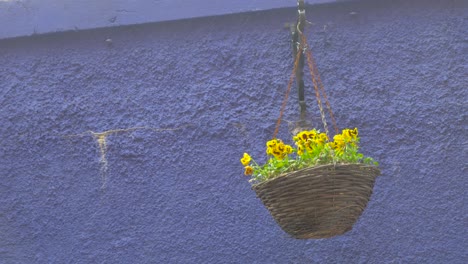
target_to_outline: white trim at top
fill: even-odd
[[[56,32],[97,28],[165,21],[244,12],[266,10],[278,8],[292,7],[296,6],[296,0],[131,0],[11,0],[0,0],[0,39]],[[306,4],[315,4],[337,2],[341,0],[306,0]]]

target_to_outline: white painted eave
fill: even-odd
[[[0,39],[73,30],[79,30],[166,21],[237,13],[291,7],[296,7],[297,0],[72,0],[0,0]],[[317,4],[338,2],[344,0],[309,0],[305,2],[310,5]]]

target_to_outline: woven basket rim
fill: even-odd
[[[336,164],[327,164],[309,167],[298,170],[285,173],[278,176],[274,178],[252,185],[252,189],[255,189],[260,188],[265,185],[268,185],[273,182],[279,180],[283,180],[286,178],[294,177],[295,175],[299,175],[304,174],[302,173],[306,171],[319,170],[324,169],[332,167],[336,168],[337,167],[352,167],[357,166],[359,167],[371,169],[375,171],[375,177],[378,177],[380,174],[380,170],[377,166],[373,165],[358,163],[340,163]],[[320,175],[318,176],[314,176],[317,177],[325,177],[324,175]]]

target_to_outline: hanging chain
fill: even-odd
[[[307,49],[306,52],[307,59],[309,68],[312,68],[313,74],[314,72],[313,79],[315,75],[315,77],[320,89],[321,93],[323,96],[326,105],[334,127],[335,133],[336,134],[338,134],[338,129],[335,118],[333,113],[327,96],[322,82],[318,71],[318,67],[316,65],[311,49]],[[305,42],[307,43],[307,41],[304,35]]]
[[[311,74],[314,88],[319,109],[320,111],[321,117],[325,132],[328,138],[330,138],[330,136],[327,123],[326,121],[325,112],[324,112],[320,94],[317,82],[316,76],[311,63],[310,56],[305,56],[307,57],[307,58],[310,74]],[[305,35],[301,33],[301,41],[302,45],[308,49],[307,45],[307,41]],[[306,52],[307,55],[311,54],[307,52]]]
[[[279,118],[278,118],[273,136],[273,140],[277,136],[282,119],[289,95],[294,79],[297,68],[299,64],[300,58],[302,52],[302,48],[298,48],[296,56],[295,55],[294,67],[289,79],[287,89],[281,106]]]
[[[304,0],[298,0],[298,6],[299,18],[296,27],[296,33],[298,33],[300,37],[295,56],[293,71],[290,76],[286,92],[281,106],[279,118],[278,118],[273,136],[274,139],[277,136],[287,102],[291,88],[301,60],[303,61],[303,56],[301,59],[301,54],[305,53],[309,69],[311,75],[316,97],[324,129],[327,136],[330,140],[330,135],[327,122],[326,117],[321,98],[323,97],[334,127],[335,134],[338,134],[338,128],[328,99],[314,59],[311,50],[308,46],[306,37],[303,33],[304,26],[306,21],[305,18],[305,7]],[[301,118],[304,113],[301,112]]]

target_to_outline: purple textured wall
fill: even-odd
[[[413,1],[386,3],[354,2],[320,6],[308,11],[308,19],[315,23],[307,32],[340,127],[360,127],[363,152],[379,161],[383,174],[377,180],[371,202],[353,230],[342,236],[324,240],[295,240],[287,237],[278,227],[250,188],[238,159],[245,150],[258,158],[264,153],[263,144],[272,134],[291,67],[291,53],[288,30],[283,28],[284,22],[295,21],[296,10],[291,9],[135,26],[37,36],[0,41],[0,263],[467,263],[467,257],[466,152],[467,110],[466,46],[468,5],[466,1]],[[107,173],[102,175],[98,143],[87,131],[99,132],[133,127],[181,128],[173,131],[145,129],[110,134],[107,138]],[[297,96],[293,93],[286,111],[286,120],[297,120]],[[311,114],[316,112],[309,81],[306,94]],[[280,131],[280,137],[287,138],[287,124]]]

